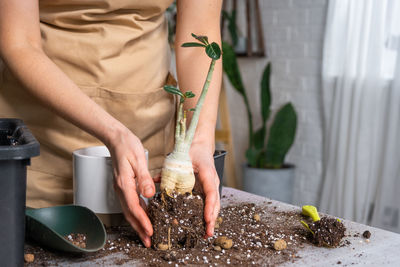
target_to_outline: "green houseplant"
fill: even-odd
[[[289,179],[293,180],[294,176],[293,166],[285,163],[285,157],[294,142],[297,124],[297,116],[293,105],[289,102],[280,107],[273,119],[271,126],[267,129],[267,121],[271,116],[271,112],[270,108],[271,104],[270,79],[271,71],[271,63],[268,63],[264,69],[261,81],[261,106],[262,124],[259,129],[254,130],[252,111],[241,76],[234,49],[228,43],[223,43],[223,69],[233,87],[243,98],[245,104],[248,121],[248,148],[246,152],[247,163],[244,167],[244,184],[245,190],[252,191],[253,188],[261,188],[259,183],[264,181],[260,180],[252,187],[247,189],[246,186],[254,178],[246,176],[246,168],[255,169],[259,172],[269,172],[269,176],[272,170],[276,170],[275,173],[279,173],[286,169],[293,174]],[[273,182],[273,186],[269,186],[272,190],[277,191],[273,189],[279,181],[278,178]],[[268,193],[252,192],[270,196]],[[283,201],[289,202],[292,200],[288,198]],[[252,171],[251,176],[256,175]]]
[[[178,88],[171,85],[164,86],[164,90],[172,94],[178,95],[180,98],[176,121],[175,138],[175,144],[173,152],[168,155],[165,160],[162,171],[162,178],[160,186],[161,191],[169,196],[173,196],[175,193],[180,194],[191,193],[195,184],[195,178],[191,158],[190,160],[189,152],[193,139],[207,91],[210,85],[216,62],[221,56],[221,50],[218,44],[214,42],[209,43],[207,36],[198,36],[192,33],[192,37],[197,41],[182,44],[182,47],[188,47],[203,48],[206,54],[211,60],[207,76],[195,108],[188,110],[183,109],[184,102],[187,98],[191,98],[195,96],[191,91],[183,92]],[[186,115],[188,111],[192,111],[193,115],[189,126],[187,126]]]

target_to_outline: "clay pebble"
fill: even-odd
[[[224,249],[230,249],[232,247],[233,243],[232,239],[230,239],[225,236],[220,236],[222,237],[218,237],[214,242],[214,245],[219,246]]]
[[[34,261],[34,254],[26,253],[28,254],[24,254],[24,258],[25,262],[30,263]]]
[[[285,240],[281,239],[279,240],[277,240],[274,244],[274,249],[278,251],[279,251],[283,250],[287,248],[287,244]]]

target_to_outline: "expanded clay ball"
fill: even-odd
[[[219,228],[223,221],[224,220],[220,217],[219,216],[216,220],[215,224],[215,228],[218,229]]]
[[[218,246],[219,246],[224,249],[229,249],[233,246],[233,242],[232,239],[229,239],[225,236],[220,236],[222,237],[218,237],[214,242],[215,245]]]
[[[257,212],[255,215],[254,213],[253,219],[258,222],[260,221],[260,216]]]
[[[215,246],[212,248],[216,251],[221,251],[222,250],[220,246]]]
[[[34,254],[24,254],[24,258],[25,262],[30,263],[34,261]]]
[[[279,240],[277,240],[274,244],[274,249],[278,251],[283,250],[287,248],[287,244],[285,240],[281,239]]]
[[[156,247],[160,250],[164,250],[162,251],[168,250],[168,244],[160,243],[156,245],[158,246]]]

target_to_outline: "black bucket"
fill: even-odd
[[[226,151],[220,150],[216,150],[214,153],[214,160],[216,171],[218,175],[220,180],[219,190],[220,196],[222,192],[224,168],[225,157],[227,153]]]
[[[8,267],[9,266],[23,266],[25,227],[26,178],[26,166],[30,165],[30,158],[39,155],[39,144],[31,133],[21,120],[15,119],[0,119],[0,217],[0,266]]]

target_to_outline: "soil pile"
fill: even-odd
[[[337,247],[342,239],[345,235],[345,231],[346,229],[344,225],[338,219],[329,217],[324,217],[317,221],[309,224],[309,228],[313,231],[313,235],[311,232],[308,236],[311,242],[318,246]]]
[[[165,250],[175,248],[195,248],[204,240],[205,232],[205,225],[203,215],[204,206],[202,197],[198,194],[194,193],[193,195],[188,193],[184,195],[175,195],[172,197],[158,193],[149,203],[148,210],[148,214],[153,226],[154,233],[151,239],[153,248],[160,250]]]

